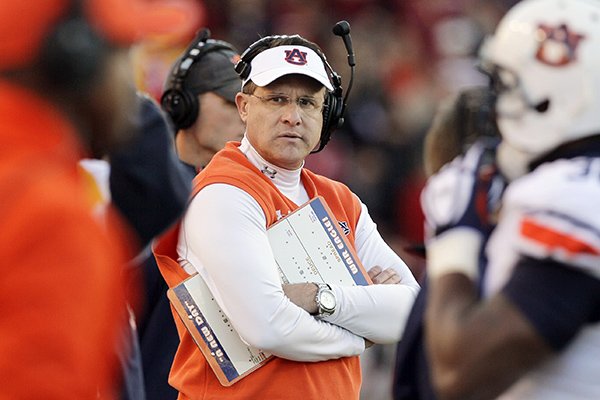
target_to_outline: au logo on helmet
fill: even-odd
[[[307,53],[305,52],[301,52],[299,49],[295,48],[292,50],[285,50],[286,55],[285,60],[289,63],[296,65],[306,65],[307,63]]]
[[[565,66],[576,60],[576,51],[580,42],[586,36],[572,32],[565,24],[554,27],[542,24],[538,26],[538,31],[541,36],[540,44],[536,55],[536,59],[545,64],[550,66],[559,67]]]

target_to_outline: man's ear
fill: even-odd
[[[243,93],[239,92],[236,94],[235,101],[241,120],[244,122],[245,125],[247,119],[248,111],[248,95],[247,95]]]

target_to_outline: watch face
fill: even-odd
[[[331,291],[327,290],[325,290],[321,292],[320,300],[321,306],[321,307],[327,310],[331,310],[335,309],[336,304],[336,300],[334,295]]]

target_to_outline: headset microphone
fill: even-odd
[[[333,33],[337,36],[341,36],[344,42],[344,44],[348,53],[348,63],[351,67],[355,67],[355,56],[353,50],[352,42],[350,34],[350,26],[348,22],[343,20],[338,22],[333,28]]]
[[[355,57],[353,49],[352,42],[350,34],[350,25],[347,21],[343,20],[336,23],[332,30],[335,35],[342,37],[345,46],[348,54],[348,63],[351,69],[350,80],[343,100],[341,116],[341,121],[340,126],[343,122],[343,115],[345,111],[347,105],[347,101],[348,97],[353,85],[355,66]]]

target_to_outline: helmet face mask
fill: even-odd
[[[480,56],[484,70],[490,77],[497,96],[496,110],[497,122],[505,144],[524,154],[531,161],[570,141],[600,133],[600,51],[600,4],[594,0],[525,0],[512,8],[501,21],[493,37],[489,38],[482,47]]]
[[[487,65],[482,68],[483,72],[489,76],[491,89],[496,96],[496,113],[500,113],[501,117],[505,119],[511,119],[516,120],[524,117],[529,110],[531,101],[528,99],[517,73],[509,69],[496,64]]]

